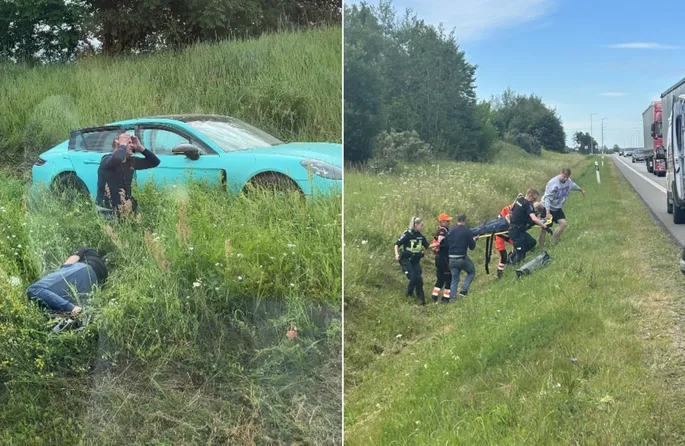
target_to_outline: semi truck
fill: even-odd
[[[655,135],[662,137],[666,151],[666,166],[667,212],[673,215],[674,224],[685,224],[685,179],[683,170],[685,158],[685,78],[661,94],[661,102],[663,121],[661,132],[655,131]]]
[[[648,172],[658,176],[666,176],[666,151],[664,147],[662,135],[662,105],[660,101],[653,101],[642,114],[643,122],[644,148],[644,157]]]

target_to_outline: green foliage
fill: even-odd
[[[298,195],[274,196],[256,190],[247,195],[227,195],[223,189],[200,184],[157,189],[152,186],[133,191],[139,202],[140,218],[105,223],[90,202],[30,188],[13,175],[16,169],[1,172],[0,193],[0,412],[0,444],[78,444],[99,445],[142,444],[337,444],[341,442],[341,198],[335,197],[303,200]],[[200,44],[184,51],[139,57],[96,57],[69,64],[27,69],[13,64],[0,66],[0,154],[14,160],[31,159],[48,147],[67,138],[69,129],[145,115],[196,112],[234,115],[288,140],[341,141],[341,31],[339,27],[266,36],[257,41],[214,45]],[[82,332],[50,333],[55,322],[26,299],[26,286],[58,267],[77,246],[88,245],[104,255],[111,273],[107,285],[86,303],[94,321]],[[284,335],[293,324],[298,336],[292,341]]]
[[[83,0],[66,2],[62,0],[33,0],[31,1],[6,1],[0,2],[0,63],[3,59],[12,60],[24,63],[31,63],[39,60],[49,62],[67,60],[71,58],[75,53],[80,40],[84,35],[88,10]]]
[[[579,147],[581,153],[587,154],[591,152],[596,153],[598,145],[597,141],[587,132],[583,132],[577,131],[574,135],[574,141]]]
[[[238,3],[228,0],[126,0],[113,2],[108,0],[80,0],[66,2],[62,0],[40,0],[36,1],[8,1],[0,3],[0,57],[22,62],[49,62],[71,60],[79,54],[99,54],[116,55],[181,48],[196,43],[258,36],[264,33],[302,27],[314,27],[322,25],[340,25],[342,2],[338,0],[242,0]],[[99,39],[100,45],[94,46],[94,39]]]
[[[548,150],[563,152],[565,148],[565,134],[562,123],[555,110],[549,109],[540,98],[534,95],[526,96],[517,94],[508,88],[501,96],[493,98],[494,123],[502,136],[512,131],[513,139],[519,134],[527,134],[537,139],[538,144]]]
[[[345,8],[345,131],[346,161],[363,162],[374,156],[372,140],[381,130],[402,132],[414,131],[433,148],[434,155],[453,159],[483,160],[492,159],[492,143],[495,137],[492,126],[488,121],[487,110],[478,108],[475,97],[475,67],[467,62],[456,41],[456,33],[446,33],[443,28],[428,25],[414,15],[398,18],[390,2],[382,1],[375,8],[363,3]]]
[[[377,62],[380,58],[384,44],[384,38],[376,18],[366,5],[360,7],[345,8],[345,58],[344,69],[345,91],[344,103],[345,123],[345,160],[354,163],[367,161],[373,154],[373,141],[381,128],[382,114],[382,99],[383,81],[381,68]]]
[[[318,443],[330,443],[340,436],[341,272],[341,197],[314,199],[304,203],[296,193],[275,200],[268,194],[233,195],[199,184],[162,190],[151,187],[134,192],[140,203],[141,217],[105,223],[88,201],[70,202],[45,190],[34,190],[28,201],[27,188],[14,179],[0,186],[5,212],[0,211],[0,289],[5,297],[0,310],[0,378],[10,392],[0,394],[0,417],[17,421],[0,425],[0,438],[40,435],[55,440],[58,431],[49,419],[68,417],[82,427],[60,442],[74,443],[80,438],[104,435],[113,444],[160,441],[204,442],[223,429],[226,441],[239,441],[239,435],[230,431],[247,422],[254,424],[251,442],[270,437],[288,443],[299,437]],[[95,319],[83,333],[50,334],[50,320],[25,298],[24,290],[30,282],[59,266],[78,245],[90,246],[105,256],[110,272],[108,284],[85,305]],[[47,421],[28,426],[35,408],[29,404],[38,389],[43,393],[40,409]],[[120,393],[133,393],[140,406],[121,412]],[[200,413],[193,415],[184,400],[193,394],[200,400]],[[165,434],[159,430],[164,419],[183,420]],[[100,400],[95,411],[88,410],[84,392]],[[294,342],[284,336],[292,322],[299,331]],[[125,377],[110,383],[97,370]],[[208,424],[210,431],[186,429],[187,424]],[[308,423],[303,419],[317,413],[316,422]],[[234,415],[210,415],[214,409]],[[24,387],[25,382],[35,383],[34,389]]]
[[[604,163],[601,186],[595,183],[593,161],[584,157],[543,151],[539,157],[499,141],[500,151],[492,164],[436,162],[403,166],[399,172],[377,174],[347,170],[345,184],[345,442],[350,445],[431,444],[470,445],[681,444],[685,432],[684,389],[672,383],[672,377],[680,374],[680,352],[679,317],[664,317],[681,305],[682,277],[677,271],[679,251],[667,234],[655,234],[649,212],[612,163]],[[486,276],[483,266],[484,244],[481,240],[471,257],[478,271],[467,298],[451,305],[429,305],[423,310],[404,296],[407,282],[392,254],[392,244],[413,214],[425,218],[424,234],[429,236],[439,223],[434,219],[443,211],[451,215],[465,211],[473,225],[492,218],[519,193],[531,187],[541,188],[563,165],[572,167],[574,180],[586,190],[588,196],[572,195],[564,208],[570,224],[557,244],[545,244],[553,263],[518,281],[508,266],[501,281],[492,273]],[[435,272],[431,254],[422,263],[425,290],[430,293]],[[626,240],[623,228],[631,226],[636,236]]]
[[[431,149],[430,145],[422,141],[416,131],[394,132],[392,131],[388,132],[384,131],[378,135],[376,143],[376,157],[371,161],[370,166],[377,171],[396,168],[398,161],[415,162],[430,160],[431,156]]]
[[[267,36],[255,41],[197,45],[178,53],[162,53],[144,57],[99,57],[82,60],[75,63],[25,69],[15,66],[0,66],[0,126],[0,161],[15,164],[23,159],[32,164],[39,153],[68,138],[69,131],[75,128],[103,124],[120,119],[178,113],[213,113],[234,116],[288,141],[342,141],[342,124],[341,93],[342,87],[341,28],[329,28]]]
[[[507,131],[504,135],[504,139],[505,141],[522,148],[527,152],[536,155],[541,155],[541,145],[539,140],[535,137],[527,133],[520,133],[515,129]]]

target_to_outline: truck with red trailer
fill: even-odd
[[[645,157],[646,166],[648,172],[658,176],[666,176],[666,151],[664,147],[662,135],[662,105],[660,101],[654,101],[649,106],[642,114],[643,120],[643,129]]]

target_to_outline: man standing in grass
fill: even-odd
[[[547,217],[552,217],[552,224],[558,222],[559,226],[552,236],[552,242],[557,242],[561,233],[567,228],[567,221],[562,208],[571,190],[577,190],[585,197],[585,191],[570,179],[571,169],[567,167],[562,169],[560,174],[552,178],[547,184],[542,200],[544,206],[546,210]]]
[[[76,250],[59,269],[51,273],[28,287],[27,292],[27,297],[41,306],[53,312],[68,313],[74,316],[81,312],[82,308],[74,303],[76,297],[86,297],[92,290],[94,286],[102,286],[107,278],[108,274],[104,261],[93,249],[83,247]]]
[[[137,137],[123,132],[113,143],[113,153],[103,157],[98,168],[98,182],[96,202],[100,206],[119,212],[128,205],[130,212],[135,212],[137,208],[137,202],[131,194],[132,183],[135,171],[157,167],[160,163],[159,158],[149,150],[143,147]],[[143,154],[144,158],[133,157],[134,151]]]
[[[467,253],[468,249],[473,250],[475,249],[477,237],[473,237],[471,230],[467,226],[468,221],[466,214],[460,214],[457,218],[457,224],[447,233],[447,241],[449,252],[449,265],[452,277],[450,289],[450,301],[454,302],[456,298],[461,272],[465,271],[467,275],[462,285],[461,290],[458,295],[461,297],[465,297],[476,273],[475,268]]]

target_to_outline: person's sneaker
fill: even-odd
[[[503,270],[499,270],[498,268],[497,273],[497,278],[500,279],[503,277]]]
[[[458,293],[459,298],[460,297],[466,297],[468,293],[468,290],[463,290]]]

